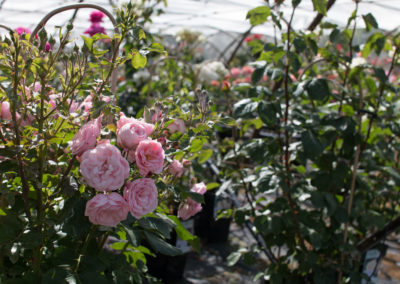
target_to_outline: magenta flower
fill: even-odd
[[[20,36],[25,33],[26,34],[30,34],[32,33],[30,29],[23,27],[19,27],[14,30],[18,33],[19,37]]]
[[[97,23],[102,22],[102,18],[106,15],[105,14],[99,11],[95,11],[90,14],[90,21],[93,23]]]
[[[92,23],[92,25],[83,33],[88,34],[91,36],[91,37],[98,33],[102,34],[106,34],[105,28],[103,27],[98,23]]]

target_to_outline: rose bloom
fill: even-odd
[[[237,77],[241,75],[241,69],[239,68],[233,67],[235,68],[231,68],[230,72],[233,77]]]
[[[183,120],[179,119],[175,119],[171,124],[167,126],[167,128],[171,134],[177,132],[185,133],[185,124]]]
[[[6,120],[10,120],[12,119],[12,115],[10,111],[10,106],[9,102],[5,101],[1,103],[0,104],[0,115],[1,119]]]
[[[254,68],[250,66],[243,66],[241,72],[244,74],[250,75],[254,72]]]
[[[87,202],[85,212],[85,216],[88,216],[91,223],[98,225],[113,227],[117,226],[120,222],[126,219],[129,211],[128,205],[124,198],[120,195],[114,192],[108,194],[99,194],[95,195],[92,199]]]
[[[149,178],[141,178],[132,182],[130,181],[127,182],[124,189],[124,197],[127,201],[131,214],[136,218],[140,218],[142,216],[154,211],[156,209],[158,202],[158,194],[156,186],[154,180]]]
[[[46,42],[45,47],[45,51],[48,52],[51,50],[51,44],[48,42]]]
[[[139,143],[143,140],[148,139],[148,135],[154,131],[154,126],[135,119],[131,122],[124,125],[120,128],[118,133],[117,140],[118,145],[123,148],[128,150],[132,150],[136,148]]]
[[[182,220],[186,220],[193,216],[202,210],[202,208],[201,204],[195,201],[189,197],[184,203],[181,203],[178,209],[178,217],[182,219]],[[196,184],[192,186],[191,191],[199,194],[203,194],[207,191],[206,186],[203,182]]]
[[[129,176],[129,164],[127,160],[123,158],[119,149],[108,142],[104,143],[100,142],[94,149],[85,151],[81,157],[80,171],[88,185],[94,188],[98,191],[112,191],[121,187]]]
[[[177,216],[183,220],[186,220],[193,216],[202,210],[202,207],[200,203],[196,202],[190,198],[189,198],[183,203],[181,203],[178,209],[178,213]]]
[[[83,154],[87,150],[92,149],[96,146],[97,138],[99,137],[101,129],[101,117],[97,118],[97,119],[90,121],[83,126],[75,135],[72,141],[71,147],[71,151],[73,155],[77,155],[79,156]]]
[[[180,177],[183,175],[185,169],[184,168],[181,162],[177,160],[173,160],[173,162],[169,165],[168,169],[169,173],[173,175],[173,176]]]
[[[142,140],[139,144],[136,150],[135,157],[138,168],[141,175],[145,178],[148,174],[152,174],[154,173],[158,174],[162,172],[163,168],[164,161],[165,155],[164,151],[160,143],[154,140]]]
[[[146,123],[145,121],[136,119],[131,117],[126,117],[124,113],[121,112],[120,114],[120,118],[117,122],[117,132],[116,130],[117,135],[118,135],[121,128],[126,124],[132,123],[139,124],[145,129],[147,136],[151,135],[154,131],[154,125],[152,124]]]
[[[203,181],[202,183],[201,181],[201,183],[194,184],[191,189],[191,191],[199,194],[205,194],[206,190],[207,192],[206,186]]]
[[[93,24],[94,23],[102,22],[102,18],[106,15],[100,11],[93,11],[90,15],[90,20]]]
[[[98,23],[93,22],[89,28],[83,33],[85,34],[89,34],[91,37],[98,33],[101,34],[106,34],[105,28],[103,27]]]

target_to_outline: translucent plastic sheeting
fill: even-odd
[[[165,11],[163,15],[153,18],[153,25],[150,27],[152,31],[167,34],[174,34],[183,28],[188,28],[200,31],[206,35],[218,33],[222,31],[244,33],[249,27],[249,23],[246,19],[247,10],[262,5],[264,1],[258,0],[169,0],[166,8],[160,5]],[[64,5],[73,4],[79,1],[63,0],[0,0],[0,23],[15,28],[21,26],[33,29],[44,15],[54,9]],[[359,5],[359,15],[373,13],[381,29],[392,30],[399,27],[400,21],[396,16],[400,11],[400,0],[363,0]],[[337,0],[329,11],[326,20],[345,26],[349,17],[353,11],[355,6],[353,0]],[[293,23],[294,29],[306,29],[316,14],[313,8],[311,0],[303,0],[296,11]],[[78,35],[83,32],[90,24],[88,20],[91,9],[81,9],[78,13],[75,22],[75,31]],[[51,29],[57,25],[64,25],[71,17],[74,11],[68,11],[58,15],[51,19],[47,27]],[[259,33],[271,36],[275,33],[270,22],[252,29],[254,33]],[[117,4],[125,2],[121,0],[94,0],[82,2],[97,4],[107,9],[112,10],[110,2]],[[290,0],[286,0],[279,9],[284,13],[285,17],[289,18],[291,11]],[[111,32],[112,25],[107,19],[103,25]],[[361,27],[363,26],[361,16],[359,22]],[[270,0],[271,4],[275,1]]]

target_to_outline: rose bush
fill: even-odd
[[[138,57],[147,59],[134,48],[120,56],[118,52],[128,34],[134,34],[142,48],[157,54],[164,54],[151,46],[156,43],[146,41],[144,31],[134,23],[149,20],[137,14],[145,12],[131,3],[117,11],[118,23],[113,37],[98,33],[82,37],[84,46],[71,45],[69,38],[73,26],[69,24],[58,39],[48,36],[45,29],[41,28],[37,37],[24,31],[21,37],[11,29],[9,35],[1,38],[0,53],[0,101],[1,105],[0,152],[1,156],[0,215],[0,252],[0,281],[9,282],[18,281],[37,283],[63,282],[67,279],[83,283],[95,281],[103,282],[140,283],[153,279],[146,272],[146,255],[158,252],[169,255],[179,255],[181,251],[168,243],[172,230],[198,249],[200,241],[182,227],[173,211],[190,195],[191,179],[168,171],[171,161],[194,157],[198,154],[186,146],[198,138],[193,133],[178,142],[177,137],[188,132],[185,121],[190,115],[177,112],[179,105],[166,104],[161,123],[153,124],[150,119],[128,117],[115,105],[117,85],[116,68],[123,68],[125,62],[137,67]],[[166,126],[177,119],[182,119],[178,136],[169,133]],[[193,111],[192,124],[204,123],[205,115]],[[107,11],[91,4],[80,4],[77,8],[87,7],[100,9],[108,18],[113,19]],[[112,251],[102,249],[111,236],[119,241],[107,245]],[[211,128],[207,127],[195,133],[198,137]],[[100,16],[92,13],[92,21],[98,23]],[[141,113],[154,112],[158,107],[151,107]],[[197,109],[197,103],[192,101],[193,109]],[[48,41],[51,48],[46,47]]]

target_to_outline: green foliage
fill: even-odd
[[[262,24],[267,21],[268,18],[271,13],[270,8],[266,6],[259,6],[247,12],[246,19],[249,19],[252,26],[254,26]]]

